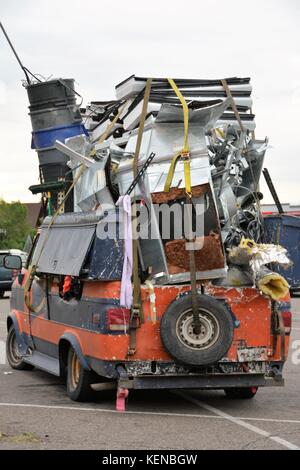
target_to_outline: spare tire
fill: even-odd
[[[178,362],[186,365],[199,366],[213,364],[217,362],[226,355],[233,341],[234,323],[232,314],[224,303],[209,296],[198,294],[198,300],[199,318],[201,326],[201,331],[197,334],[194,329],[192,301],[191,293],[190,292],[171,303],[164,314],[161,321],[161,339],[164,346],[168,353]]]

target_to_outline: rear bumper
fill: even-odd
[[[2,281],[0,279],[0,291],[7,291],[11,290],[12,285],[12,281],[6,281],[8,280]]]
[[[130,389],[220,389],[229,388],[252,387],[279,386],[284,386],[284,379],[281,377],[266,377],[260,374],[219,374],[209,376],[205,375],[185,376],[140,376],[129,379],[122,380],[122,387]]]
[[[161,362],[155,363],[155,371],[152,371],[153,362],[149,361],[127,361],[122,363],[113,361],[106,361],[89,358],[89,364],[92,370],[97,374],[109,380],[118,380],[122,387],[130,389],[216,389],[248,387],[283,386],[284,382],[282,375],[283,367],[284,363],[280,361],[274,362],[267,362],[253,363],[250,371],[245,373],[242,369],[244,364],[236,363],[224,363],[217,365],[217,367],[208,367],[196,372],[183,366],[177,365],[172,362]],[[221,364],[224,372],[219,372]],[[251,364],[248,363],[249,369]]]

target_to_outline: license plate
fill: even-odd
[[[268,358],[268,352],[267,348],[263,347],[252,347],[248,348],[244,348],[238,349],[237,353],[239,362],[243,362],[262,361],[266,361]]]

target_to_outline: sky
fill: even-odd
[[[115,85],[130,75],[180,78],[220,78],[234,76],[251,77],[253,88],[254,112],[256,116],[256,137],[263,139],[268,135],[271,147],[267,152],[265,161],[282,202],[300,204],[300,139],[299,122],[300,96],[300,2],[296,0],[252,0],[248,2],[239,0],[179,0],[116,0],[112,1],[92,0],[0,0],[0,18],[23,62],[32,72],[47,77],[75,78],[77,91],[83,96],[84,101],[114,99]],[[38,159],[35,151],[30,149],[31,129],[26,91],[22,85],[23,74],[0,30],[0,197],[7,201],[18,200],[25,202],[38,201],[40,196],[32,196],[27,187],[38,182]],[[263,181],[261,186],[265,204],[273,201]]]

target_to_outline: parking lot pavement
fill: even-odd
[[[292,358],[293,352],[297,360],[296,349],[292,349],[284,371],[286,382],[285,387],[260,389],[254,399],[249,401],[227,400],[222,391],[184,391],[179,393],[166,391],[149,391],[130,392],[126,413],[120,414],[115,411],[115,391],[98,392],[94,402],[82,404],[70,401],[65,393],[64,381],[37,370],[29,371],[13,371],[6,365],[0,365],[0,449],[150,449],[293,449],[300,446],[300,364],[293,363]],[[291,344],[300,347],[300,299],[293,301],[294,320]],[[9,299],[2,299],[0,303],[0,340],[4,341],[6,334],[5,322],[9,307]]]

